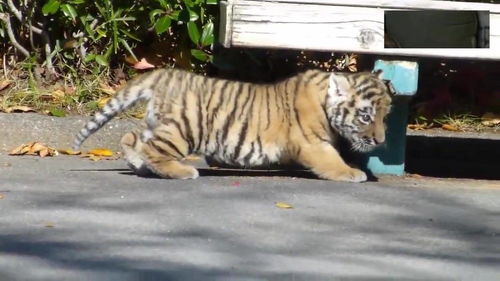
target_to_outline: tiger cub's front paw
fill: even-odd
[[[336,171],[325,174],[319,176],[330,180],[349,182],[363,182],[367,180],[367,176],[366,173],[358,169],[354,168],[349,168],[342,171]]]

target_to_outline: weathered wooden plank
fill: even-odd
[[[225,47],[227,47],[231,46],[232,32],[233,28],[232,27],[232,20],[233,14],[232,16],[233,6],[227,4],[229,3],[225,1],[221,1],[223,2],[220,2],[220,12],[219,35],[219,40],[221,44]]]
[[[233,9],[233,32],[232,44],[239,45],[252,44],[252,46],[287,47],[311,49],[316,48],[324,49],[333,48],[359,48],[363,49],[374,48],[383,48],[384,36],[384,17],[383,10],[370,8],[339,7],[333,6],[303,5],[279,3],[268,3],[262,2],[255,5],[247,6],[247,4],[235,5]]]
[[[231,10],[232,16],[231,25],[226,25],[225,46],[235,46],[302,49],[348,51],[352,52],[449,57],[482,58],[500,58],[500,13],[490,13],[490,49],[384,49],[384,30],[383,15],[385,9],[375,8],[292,3],[244,0],[234,2]],[[333,0],[330,2],[343,2],[341,1]],[[371,3],[383,1],[369,1]],[[421,3],[427,1],[415,1]],[[433,2],[444,2],[442,1],[429,1]],[[386,1],[391,3],[396,1]]]
[[[388,9],[411,9],[434,10],[487,10],[493,13],[500,13],[500,4],[493,4],[474,2],[437,1],[433,0],[356,0],[247,0],[243,1],[239,0],[228,0],[230,4],[246,2],[264,2],[285,3],[314,4],[333,6],[373,7]]]

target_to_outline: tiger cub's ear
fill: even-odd
[[[386,86],[389,91],[390,96],[393,97],[396,93],[396,91],[393,85],[390,80],[383,80],[385,79],[382,80],[383,82]]]
[[[383,70],[381,69],[375,69],[377,70],[373,70],[372,73],[376,75],[378,79],[384,80],[382,79],[383,75]]]
[[[342,88],[342,79],[336,74],[332,72],[330,75],[329,81],[328,92],[329,95],[335,97],[343,97],[346,95],[346,91]]]

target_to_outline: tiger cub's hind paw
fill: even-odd
[[[174,160],[170,161],[164,161],[166,162],[152,164],[149,168],[156,174],[161,177],[165,178],[176,179],[195,179],[199,177],[199,173],[197,169],[191,166],[183,164],[177,161]]]

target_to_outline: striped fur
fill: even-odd
[[[361,171],[346,165],[334,146],[335,141],[339,134],[350,141],[354,150],[367,151],[384,142],[385,137],[384,118],[388,112],[391,100],[388,89],[375,73],[332,73],[310,70],[273,84],[257,84],[209,78],[178,70],[164,69],[145,74],[132,81],[99,111],[77,135],[74,146],[77,150],[85,139],[116,115],[140,100],[149,100],[145,119],[146,127],[142,132],[132,132],[125,135],[121,142],[127,162],[139,175],[149,171],[166,178],[195,178],[199,175],[196,169],[181,162],[188,154],[202,154],[220,163],[243,167],[264,166],[275,163],[281,164],[298,163],[309,168],[320,177],[325,179],[357,182],[366,180],[366,175]]]

